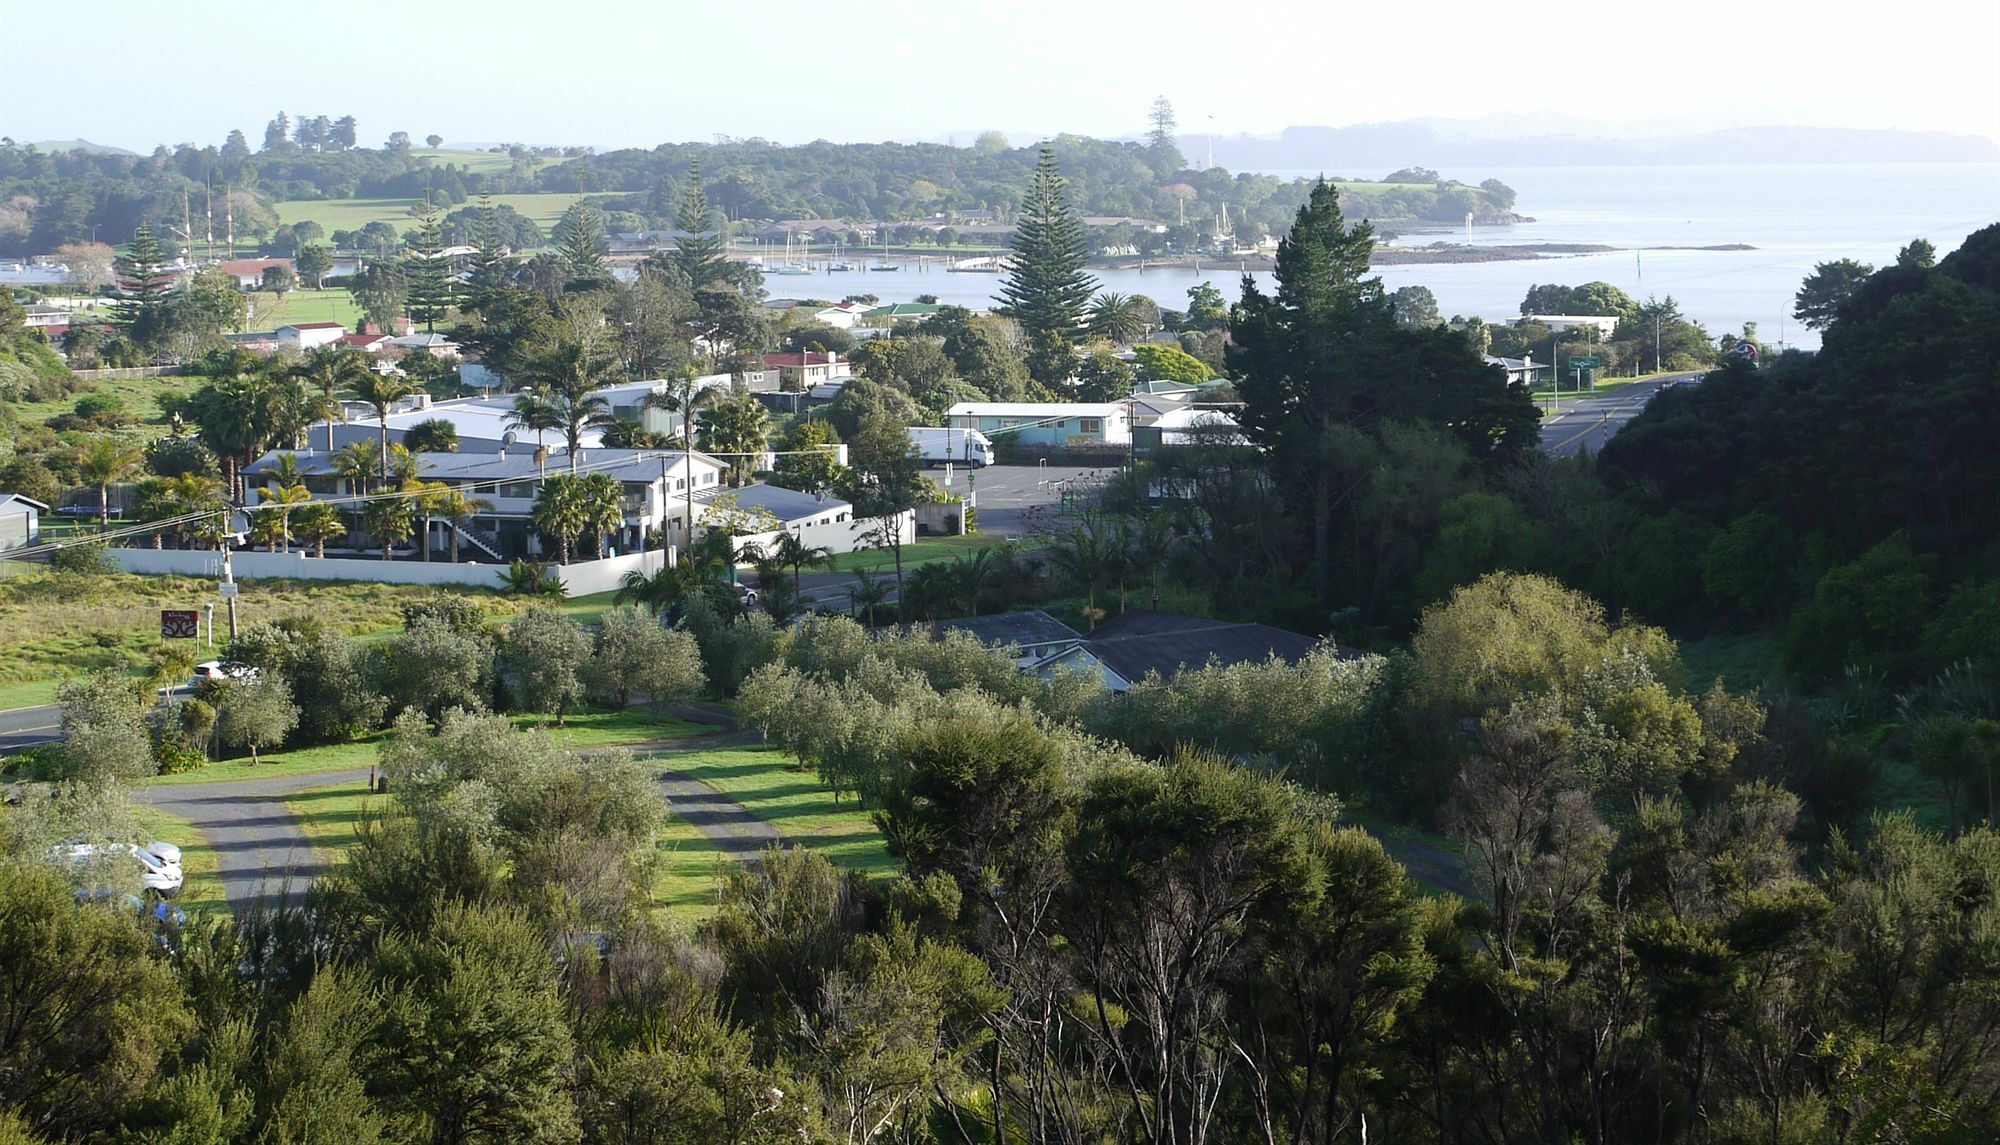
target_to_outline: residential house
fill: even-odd
[[[1183,670],[1264,661],[1274,657],[1295,665],[1322,644],[1314,638],[1260,624],[1243,624],[1148,610],[1133,610],[1098,625],[1090,634],[1030,666],[1033,670],[1044,675],[1063,669],[1096,672],[1112,691],[1122,692],[1153,675],[1169,680]]]
[[[280,349],[301,352],[341,342],[347,334],[346,326],[335,322],[315,322],[286,325],[274,332]]]
[[[357,333],[343,335],[338,341],[343,348],[353,349],[373,355],[378,355],[386,352],[391,339],[389,335],[378,333]]]
[[[39,540],[39,521],[41,515],[49,512],[49,506],[25,495],[10,493],[0,493],[0,553],[36,544]]]
[[[1194,444],[1241,445],[1248,442],[1235,418],[1219,410],[1184,405],[1136,426],[1132,430],[1134,449],[1141,452],[1158,447]]]
[[[1612,338],[1620,318],[1615,316],[1597,315],[1524,315],[1514,324],[1518,326],[1533,323],[1543,325],[1555,334],[1582,327],[1594,327],[1603,339]]]
[[[1532,388],[1540,372],[1546,368],[1533,362],[1531,357],[1521,359],[1481,355],[1485,364],[1501,366],[1506,372],[1510,383],[1526,386]]]
[[[226,260],[218,263],[216,268],[233,279],[238,288],[246,291],[258,289],[261,285],[265,271],[273,267],[282,267],[288,270],[294,270],[294,261],[288,258],[249,258]]]
[[[796,353],[767,353],[762,357],[766,367],[778,373],[780,389],[792,392],[805,392],[820,384],[848,378],[851,374],[851,367],[838,353],[807,351]]]
[[[224,339],[234,348],[256,353],[275,353],[281,348],[276,331],[260,331],[225,334]]]
[[[1188,383],[1172,380],[1156,379],[1141,382],[1134,390],[1134,394],[1152,397],[1184,400],[1193,396],[1198,392],[1196,386]]]
[[[919,321],[937,313],[943,308],[938,304],[913,302],[892,304],[874,307],[868,310],[865,315],[866,321],[872,324],[887,325],[899,320]]]
[[[1129,445],[1132,440],[1130,415],[1124,403],[967,402],[952,406],[945,421],[950,428],[977,429],[998,442],[1004,439],[1025,444],[1064,445]]]
[[[849,302],[817,311],[813,316],[814,321],[839,329],[846,330],[852,329],[864,319],[873,308],[866,303]]]
[[[1079,633],[1043,611],[1034,610],[948,620],[933,625],[933,634],[940,639],[953,632],[964,632],[991,648],[1007,650],[1015,657],[1017,666],[1025,670],[1072,648],[1084,638]]]
[[[446,336],[432,332],[413,332],[390,339],[387,345],[390,352],[406,353],[417,350],[423,350],[442,358],[455,358],[459,356],[459,347]]]
[[[64,308],[35,303],[25,307],[23,324],[26,328],[39,330],[47,336],[54,337],[66,333],[72,319],[72,312]]]

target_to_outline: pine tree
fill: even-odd
[[[452,305],[455,285],[445,256],[440,213],[435,206],[427,204],[407,242],[408,250],[404,258],[407,301],[412,319],[424,323],[427,331],[434,330],[436,320],[443,317]]]
[[[164,333],[168,296],[173,279],[166,257],[149,224],[141,223],[126,253],[113,261],[119,279],[114,304],[115,321],[136,344],[149,345]]]
[[[557,224],[552,237],[558,254],[567,270],[569,287],[577,289],[592,289],[608,277],[604,267],[604,251],[607,244],[601,212],[585,203],[577,201],[567,209]]]
[[[487,300],[492,293],[505,285],[508,263],[508,248],[501,238],[497,215],[489,197],[481,196],[473,231],[474,254],[468,283],[475,306]]]
[[[1163,94],[1154,101],[1148,117],[1152,125],[1147,138],[1146,152],[1148,164],[1160,178],[1166,178],[1185,167],[1185,160],[1178,148],[1175,136],[1176,122],[1170,102]]]
[[[1059,172],[1052,149],[1043,146],[1022,201],[1012,242],[1013,256],[999,296],[1002,312],[1018,321],[1028,334],[1031,346],[1027,361],[1030,375],[1045,385],[1061,384],[1072,375],[1077,361],[1073,346],[1082,334],[1088,303],[1098,284],[1084,269],[1088,254],[1087,239],[1081,219],[1067,200],[1067,182]]]
[[[679,199],[675,216],[676,226],[684,233],[676,239],[672,265],[684,279],[689,289],[697,293],[727,284],[727,269],[723,253],[723,240],[719,230],[710,234],[709,206],[701,179],[699,163],[690,165],[688,182]]]

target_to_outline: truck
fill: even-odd
[[[935,427],[909,427],[907,431],[912,446],[927,467],[940,467],[948,463],[979,469],[993,462],[993,447],[991,442],[980,430]]]

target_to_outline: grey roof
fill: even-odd
[[[1168,679],[1183,669],[1201,669],[1212,661],[1220,666],[1263,660],[1275,656],[1295,665],[1321,643],[1313,638],[1260,624],[1235,623],[1162,612],[1133,609],[1097,627],[1081,644],[1099,661],[1126,680],[1137,682],[1153,671]]]
[[[725,494],[733,494],[738,505],[747,510],[766,509],[781,522],[788,523],[850,508],[850,504],[832,496],[825,497],[772,485],[757,483],[734,489],[719,487],[696,491],[695,499],[706,504]]]
[[[39,501],[21,494],[13,493],[0,493],[0,507],[18,503],[31,507],[40,512],[48,512],[51,507]]]
[[[1018,647],[1081,640],[1080,634],[1045,612],[1035,610],[964,618],[939,622],[933,629],[940,636],[953,631],[966,632],[984,644],[997,647],[1007,646]]]

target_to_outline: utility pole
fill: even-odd
[[[1661,356],[1661,328],[1660,317],[1656,315],[1655,323],[1656,329],[1656,353],[1655,357],[1656,363],[1656,372],[1663,369],[1663,364]]]
[[[232,644],[238,637],[237,597],[240,589],[233,578],[232,552],[229,531],[231,511],[225,510],[222,515],[222,531],[218,534],[222,554],[221,579],[219,594],[226,602],[228,631]]]

